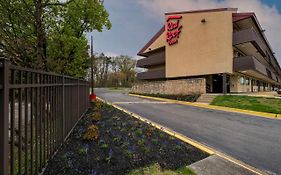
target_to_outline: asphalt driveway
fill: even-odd
[[[281,120],[268,119],[247,115],[200,108],[191,106],[181,105],[170,103],[166,103],[129,96],[127,93],[119,91],[112,91],[105,89],[96,89],[97,96],[107,101],[112,102],[121,107],[127,110],[137,114],[162,125],[170,128],[186,136],[218,150],[246,163],[261,170],[266,171],[271,174],[281,174]]]

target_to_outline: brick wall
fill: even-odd
[[[139,93],[158,94],[156,93],[165,94],[180,94],[184,95],[188,94],[199,93],[199,94],[206,93],[206,82],[205,78],[194,78],[190,79],[173,80],[159,81],[147,81],[136,83],[132,88],[131,92],[134,93]]]

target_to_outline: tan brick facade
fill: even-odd
[[[131,92],[144,94],[145,93],[152,94],[156,94],[158,93],[163,94],[184,95],[197,93],[195,94],[201,94],[206,93],[206,82],[205,78],[193,78],[191,79],[172,80],[160,81],[147,81],[136,83],[132,88]]]

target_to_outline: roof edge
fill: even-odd
[[[165,25],[163,25],[163,27],[155,34],[143,48],[139,51],[137,55],[140,56],[145,56],[144,53],[144,51],[148,48],[149,48],[150,45],[159,38],[161,34],[165,31]]]
[[[198,10],[184,11],[168,12],[165,13],[165,15],[179,14],[192,13],[196,13],[209,12],[213,12],[228,11],[238,11],[238,8],[216,8],[214,9],[206,9]]]

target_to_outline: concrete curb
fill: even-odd
[[[261,112],[246,110],[233,108],[227,107],[217,106],[205,104],[193,102],[187,102],[175,100],[168,99],[156,97],[143,96],[143,95],[130,94],[128,95],[132,96],[149,99],[161,101],[171,102],[177,104],[192,106],[204,108],[209,109],[218,110],[228,112],[232,112],[244,114],[260,117],[272,119],[281,120],[281,114],[277,114]]]
[[[185,136],[169,128],[163,126],[146,118],[143,117],[131,112],[116,105],[112,103],[110,103],[98,97],[97,98],[97,99],[103,102],[112,106],[117,109],[126,113],[148,124],[161,130],[166,133],[179,139],[211,155],[216,155],[233,163],[250,171],[258,175],[266,175],[266,173],[262,171],[232,157],[225,154],[210,147]]]

